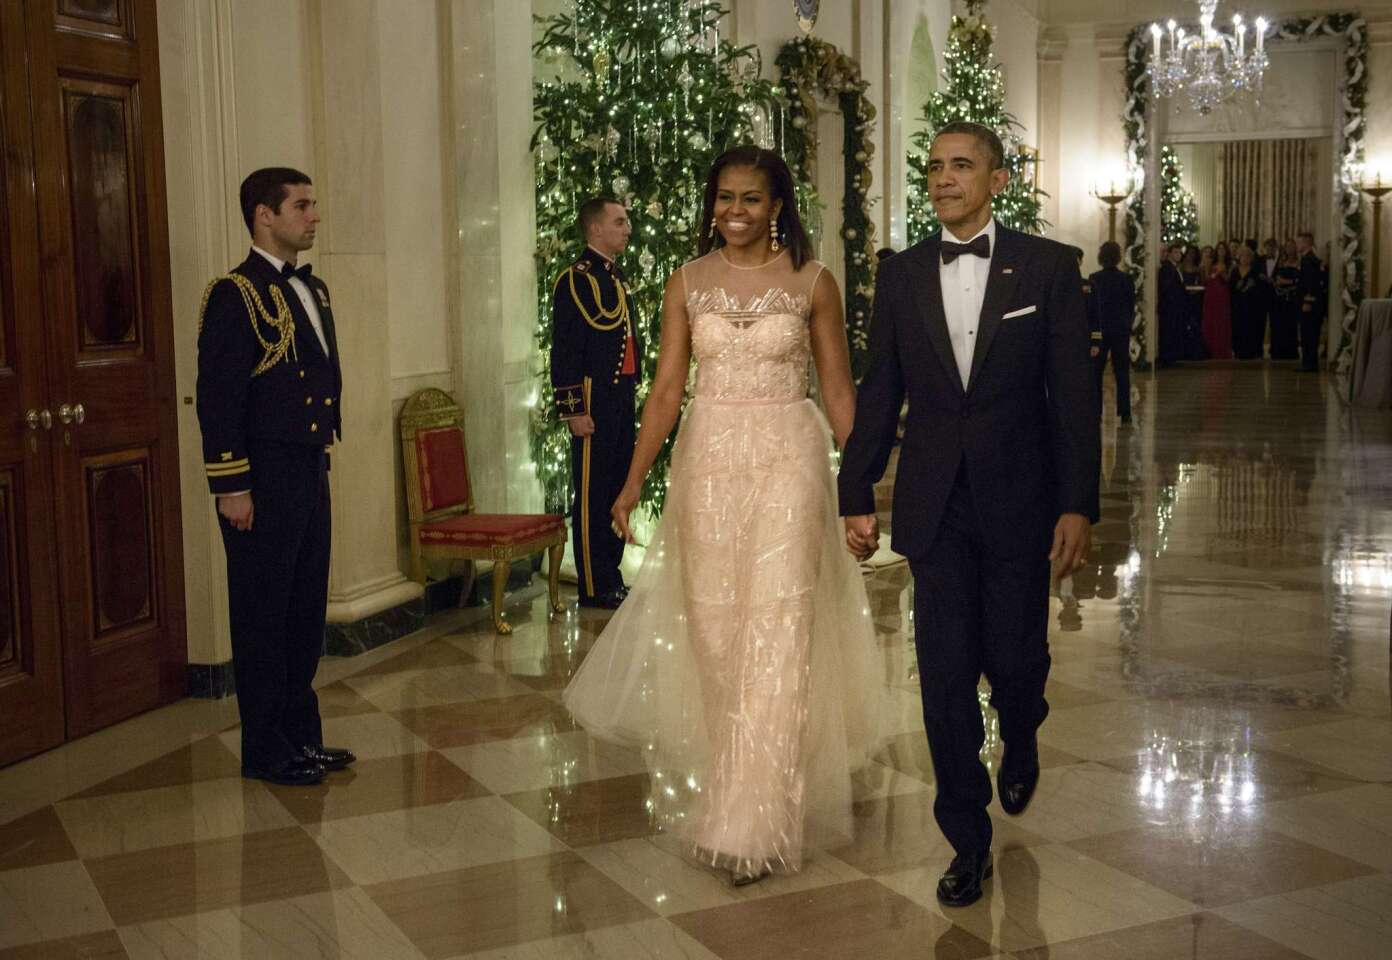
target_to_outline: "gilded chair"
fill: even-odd
[[[550,619],[563,611],[559,596],[559,569],[567,536],[564,516],[548,514],[482,514],[474,512],[462,411],[448,393],[431,387],[411,395],[402,409],[399,422],[410,528],[410,574],[413,580],[425,584],[427,560],[486,560],[492,562],[492,615],[497,634],[508,634],[512,631],[503,614],[504,593],[512,560],[547,550]]]

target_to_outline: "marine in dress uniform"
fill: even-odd
[[[1301,370],[1305,372],[1316,372],[1319,368],[1320,339],[1327,305],[1327,282],[1320,258],[1313,252],[1313,237],[1302,233],[1298,239],[1302,242],[1299,264],[1299,279],[1297,288],[1300,304],[1299,325]]]
[[[1121,248],[1111,240],[1098,251],[1102,269],[1093,273],[1084,284],[1089,303],[1089,318],[1095,345],[1100,342],[1101,349],[1097,359],[1097,372],[1099,396],[1105,367],[1110,357],[1116,389],[1116,415],[1123,424],[1131,422],[1130,389],[1130,350],[1131,328],[1135,310],[1134,280],[1128,274],[1120,270]]]
[[[639,382],[641,349],[636,332],[637,321],[627,281],[616,262],[588,245],[583,254],[559,276],[553,288],[551,374],[559,417],[566,422],[591,417],[595,428],[589,436],[572,435],[573,538],[581,605],[614,609],[627,593],[619,568],[625,542],[610,527],[610,509],[621,490],[633,455],[635,440],[635,393]]]
[[[273,211],[274,191],[265,203],[267,176],[260,170],[243,183],[243,201],[255,244],[244,262],[207,287],[199,319],[197,405],[209,490],[219,498],[219,520],[226,554],[233,664],[241,717],[243,776],[296,785],[323,781],[327,770],[340,769],[356,759],[348,751],[324,746],[317,697],[312,686],[323,644],[331,540],[328,446],[341,435],[341,373],[329,290],[307,265],[297,267],[262,248],[267,245],[294,256],[298,249],[277,242],[272,228],[292,232],[301,229],[311,245],[318,216],[304,175],[278,169],[287,195]],[[250,512],[244,515],[224,505],[250,494]]]

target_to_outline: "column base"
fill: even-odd
[[[355,656],[376,648],[422,628],[425,624],[426,608],[423,587],[400,576],[383,583],[374,585],[349,597],[337,598],[331,597],[328,605],[325,632],[324,654],[328,656]]]

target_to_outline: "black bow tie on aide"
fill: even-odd
[[[960,256],[969,254],[985,258],[990,258],[990,237],[986,234],[982,234],[965,244],[948,241],[943,241],[941,245],[941,255],[943,264],[950,264]]]
[[[281,273],[287,280],[293,278],[297,277],[302,281],[307,281],[312,272],[312,265],[307,263],[297,267],[287,262],[282,265]]]

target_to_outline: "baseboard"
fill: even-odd
[[[325,629],[324,656],[347,657],[362,654],[420,629],[424,626],[427,612],[426,598],[420,597],[373,614],[356,621],[327,623]]]
[[[187,697],[199,699],[222,699],[235,695],[235,679],[232,660],[211,664],[193,663],[187,664]]]

